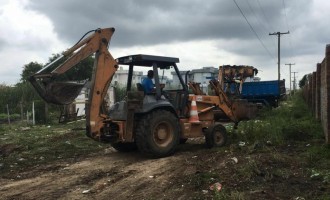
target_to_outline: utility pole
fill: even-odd
[[[269,33],[269,35],[277,35],[278,37],[278,80],[280,80],[280,36],[283,34],[289,34],[289,31],[284,33],[279,32]]]
[[[290,81],[289,80],[290,86],[290,95],[291,93],[291,65],[295,65],[295,63],[289,63],[284,65],[289,65],[289,69]]]
[[[291,72],[294,74],[293,79],[294,77],[293,84],[293,89],[295,93],[296,90],[296,73],[299,73],[297,72]]]

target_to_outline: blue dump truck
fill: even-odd
[[[271,80],[273,81],[268,81],[248,82],[244,82],[242,85],[241,98],[243,99],[247,99],[249,102],[260,103],[264,104],[266,106],[277,107],[280,100],[285,97],[286,93],[285,84],[285,80]]]

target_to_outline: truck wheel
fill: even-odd
[[[138,129],[136,133],[136,143],[138,148],[141,152],[154,157],[164,157],[170,155],[174,152],[176,148],[179,143],[179,124],[178,119],[175,115],[168,111],[162,110],[157,110],[153,112],[144,116],[141,120],[138,126]]]
[[[205,137],[206,146],[209,148],[216,147],[220,147],[225,145],[227,141],[227,135],[225,127],[220,124],[217,124],[210,127],[206,130]]]
[[[135,143],[126,143],[119,142],[115,143],[112,143],[111,146],[115,149],[120,152],[131,152],[137,150],[137,147]]]

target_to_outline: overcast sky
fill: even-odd
[[[315,70],[316,63],[321,62],[324,58],[326,44],[330,43],[330,29],[328,21],[330,17],[330,1],[326,0],[236,0],[237,4],[254,30],[252,30],[233,0],[168,0],[164,1],[148,0],[97,0],[91,1],[71,0],[42,1],[38,0],[0,0],[0,83],[13,84],[18,82],[24,65],[31,62],[46,63],[52,54],[59,53],[75,44],[83,34],[92,29],[112,27],[116,29],[111,41],[109,49],[114,58],[132,54],[150,54],[176,57],[180,58],[179,68],[183,70],[212,66],[217,67],[224,64],[237,65],[251,65],[260,70],[258,75],[263,80],[277,80],[277,36],[270,36],[269,33],[290,31],[290,34],[281,36],[281,78],[289,81],[289,67],[284,63],[295,63],[291,70],[297,72],[299,81],[302,76]]]

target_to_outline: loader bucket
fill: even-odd
[[[59,105],[66,105],[72,103],[80,93],[81,89],[83,88],[86,83],[86,81],[82,83],[74,82],[60,82],[40,81],[42,82],[37,81],[34,77],[31,77],[30,80],[31,83],[36,90],[39,95],[48,103],[51,103]]]
[[[250,120],[255,118],[259,110],[257,104],[254,104],[249,102],[245,99],[234,99],[233,102],[232,107],[234,114],[238,120],[239,121],[246,120]]]

